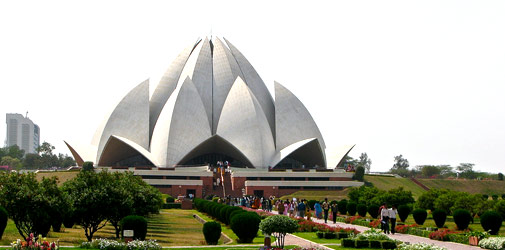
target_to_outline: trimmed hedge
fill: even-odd
[[[203,230],[202,230],[206,241],[208,245],[217,245],[219,239],[221,235],[221,224],[213,221],[214,222],[206,222],[203,226]]]
[[[357,210],[358,214],[362,217],[365,217],[367,213],[367,209],[366,205],[362,204],[358,204],[357,206]]]
[[[0,207],[0,240],[1,240],[5,229],[8,221],[8,213],[6,209],[2,207]]]
[[[168,195],[166,199],[166,203],[173,203],[175,200],[172,196]]]
[[[342,240],[342,246],[348,248],[355,248],[355,240],[347,238],[346,238]]]
[[[347,214],[347,200],[344,199],[338,202],[338,209],[340,213],[340,214],[344,215]]]
[[[182,205],[181,203],[164,203],[166,204],[162,204],[162,208],[165,209],[181,209]]]
[[[406,221],[411,211],[411,208],[407,205],[403,204],[405,205],[400,205],[398,208],[398,214],[401,221],[404,222]]]
[[[354,216],[356,214],[357,210],[357,206],[356,202],[352,202],[352,201],[347,203],[347,211],[349,215]]]
[[[499,231],[502,224],[503,219],[499,213],[495,211],[487,211],[481,215],[480,220],[482,226],[485,231],[489,231],[491,235],[497,235]]]
[[[463,230],[467,229],[470,222],[472,218],[470,213],[468,210],[462,209],[458,209],[453,212],[453,218],[459,230]]]
[[[258,214],[254,212],[245,212],[237,214],[231,218],[230,227],[232,230],[239,238],[240,243],[251,243],[256,236],[259,228],[259,224],[261,220]]]
[[[419,208],[420,209],[416,209],[413,211],[413,215],[415,222],[419,225],[423,225],[427,217],[427,211]]]
[[[444,210],[440,209],[437,209],[432,213],[433,219],[438,228],[442,228],[444,226],[447,216]]]
[[[376,219],[378,218],[378,214],[379,206],[374,204],[373,204],[369,206],[368,207],[367,209],[369,214],[372,218]]]
[[[120,221],[121,231],[128,230],[133,230],[134,234],[133,239],[136,240],[136,239],[144,241],[147,233],[147,221],[144,217],[135,215],[130,215],[125,217]]]

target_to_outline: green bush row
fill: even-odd
[[[342,245],[343,247],[352,248],[368,248],[387,249],[396,249],[397,245],[395,241],[389,241],[369,240],[358,240],[346,238],[342,240]]]
[[[165,209],[181,209],[181,203],[166,203],[162,205],[162,208]]]

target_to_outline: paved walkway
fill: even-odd
[[[396,233],[395,235],[388,235],[390,238],[402,241],[403,242],[409,242],[410,244],[419,243],[425,243],[447,248],[449,250],[472,250],[483,249],[477,246],[472,246],[458,243],[442,241],[434,240],[424,237],[417,236],[413,235]],[[362,232],[371,228],[367,227],[339,222],[337,222],[334,225],[331,221],[326,224],[333,227],[338,226],[343,227],[354,228]],[[316,248],[323,248],[330,249],[323,245],[315,243],[311,241],[305,240],[314,246],[315,244],[320,246]],[[324,220],[311,217],[312,221],[324,224]],[[277,213],[277,211],[272,211],[272,213]],[[298,239],[299,237],[294,236]]]

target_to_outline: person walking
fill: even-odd
[[[338,211],[338,206],[336,202],[335,202],[331,204],[332,218],[334,224],[336,224],[336,220]]]
[[[322,207],[324,215],[324,220],[326,224],[327,222],[329,210],[330,207],[328,203],[328,199],[326,197],[322,205]]]
[[[298,207],[299,217],[304,218],[305,214],[305,209],[306,211],[305,205],[303,201],[304,200],[300,200],[299,204],[298,202]]]
[[[284,214],[284,210],[285,208],[283,203],[282,200],[278,200],[277,205],[277,210],[279,215],[283,215]]]
[[[389,234],[389,212],[387,206],[387,204],[384,204],[382,209],[381,210],[381,227],[383,231],[385,234]]]
[[[316,218],[320,219],[322,218],[321,213],[322,215],[322,209],[320,204],[318,203],[320,202],[316,202],[314,206],[314,207]]]
[[[395,234],[396,219],[397,217],[398,212],[396,206],[397,205],[392,205],[392,208],[388,211],[391,224],[391,230],[390,230],[393,235]]]

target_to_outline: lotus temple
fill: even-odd
[[[209,194],[238,196],[243,195],[280,196],[302,190],[335,190],[363,184],[352,180],[353,174],[340,169],[327,168],[324,140],[313,118],[299,99],[284,86],[276,82],[273,97],[257,72],[241,52],[227,40],[213,37],[199,40],[181,52],[164,74],[151,95],[149,90],[150,84],[148,80],[141,83],[126,94],[98,128],[89,145],[79,146],[70,142],[65,142],[80,167],[86,161],[92,161],[100,169],[107,168],[111,171],[132,171],[163,192],[175,196],[192,194],[198,198]],[[343,159],[351,150],[352,146],[344,149],[338,158]]]

